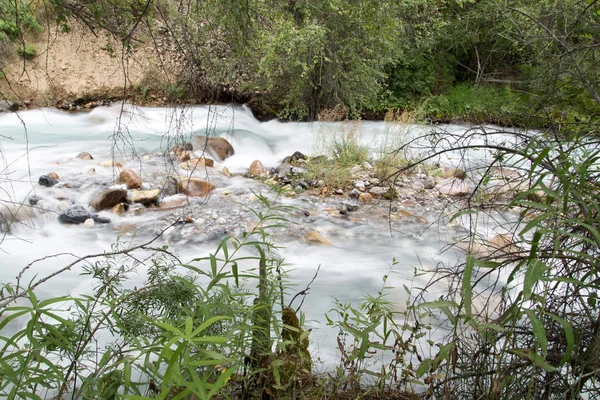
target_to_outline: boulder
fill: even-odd
[[[91,212],[83,206],[79,205],[75,205],[70,207],[64,211],[59,215],[59,221],[66,224],[82,224],[91,219],[99,223],[109,223],[110,219],[99,217],[98,215]]]
[[[253,161],[249,168],[249,174],[253,176],[262,176],[266,174],[266,170],[264,166],[260,160],[257,160]]]
[[[191,142],[194,152],[207,153],[221,161],[233,155],[234,155],[234,150],[231,144],[224,138],[217,137],[217,138],[210,137],[204,136],[194,136]]]
[[[441,179],[436,186],[439,192],[444,195],[455,196],[464,196],[469,194],[469,187],[468,183],[458,178]]]
[[[130,192],[130,198],[132,203],[138,203],[146,205],[155,204],[156,206],[159,202],[159,198],[161,193],[161,189],[154,189],[152,190],[134,190]]]
[[[93,156],[90,153],[86,152],[80,152],[76,157],[76,158],[84,160],[93,160]]]
[[[129,168],[126,168],[121,171],[119,175],[119,179],[122,183],[126,184],[128,189],[137,189],[142,185],[142,181],[140,177],[136,173],[136,172]]]
[[[42,186],[51,187],[57,184],[58,182],[57,180],[52,178],[47,175],[41,175],[38,180],[38,184]]]
[[[203,197],[208,195],[211,191],[215,189],[214,185],[208,182],[202,180],[196,179],[187,179],[179,183],[179,192],[183,193],[191,197]]]
[[[123,188],[110,188],[99,195],[91,201],[91,206],[98,211],[112,208],[119,203],[125,201],[127,194],[127,190]]]

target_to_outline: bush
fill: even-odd
[[[38,54],[38,47],[34,45],[30,44],[24,44],[26,45],[22,45],[17,48],[17,54],[22,57],[26,59],[30,59],[35,58]]]

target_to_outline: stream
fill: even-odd
[[[143,108],[117,105],[97,108],[85,113],[69,113],[53,109],[44,109],[0,115],[0,145],[2,166],[0,176],[0,213],[34,196],[40,200],[28,217],[10,226],[10,232],[4,232],[0,244],[0,282],[13,282],[24,267],[36,260],[21,276],[22,285],[57,271],[78,257],[110,251],[117,240],[130,245],[142,243],[162,233],[154,245],[168,245],[184,262],[210,254],[226,235],[240,236],[256,219],[248,208],[258,204],[254,193],[262,193],[271,200],[277,196],[268,185],[243,175],[254,160],[260,160],[267,169],[278,167],[282,159],[298,151],[308,155],[320,155],[329,134],[350,131],[370,148],[375,158],[383,143],[400,143],[408,132],[413,135],[427,132],[431,127],[420,125],[397,126],[383,122],[337,123],[306,123],[258,122],[247,108],[239,106],[205,106],[178,108]],[[444,249],[466,230],[459,221],[448,223],[448,214],[458,209],[443,196],[411,197],[398,199],[399,218],[390,219],[390,202],[381,200],[367,206],[345,195],[328,197],[301,194],[293,197],[281,196],[276,204],[293,206],[288,227],[274,231],[274,239],[280,247],[276,255],[284,258],[291,282],[290,297],[309,283],[320,265],[320,270],[303,305],[307,327],[312,328],[311,345],[326,365],[336,360],[335,331],[327,326],[324,314],[333,307],[333,299],[356,304],[364,295],[377,293],[382,287],[384,275],[389,275],[390,299],[401,310],[406,299],[403,285],[422,287],[431,279],[429,274],[414,277],[415,266],[431,269],[439,262],[453,264],[465,256],[459,251]],[[227,137],[236,153],[213,168],[193,172],[217,186],[207,197],[185,199],[179,194],[169,200],[183,207],[148,209],[143,212],[118,215],[109,211],[98,213],[112,222],[92,226],[60,224],[58,214],[74,203],[87,206],[97,193],[117,183],[119,169],[105,164],[114,160],[135,171],[150,188],[157,187],[168,171],[188,176],[192,173],[168,162],[163,154],[175,145],[187,141],[194,134]],[[37,289],[39,298],[92,292],[92,282],[78,266],[51,279]],[[50,172],[57,173],[60,183],[53,187],[39,186],[37,178]],[[319,245],[304,239],[309,232],[316,232],[328,241]],[[358,210],[342,215],[336,211],[342,203],[356,205]],[[130,276],[132,286],[144,282],[144,270]],[[194,223],[172,225],[185,216],[193,218]],[[75,157],[82,152],[89,152],[95,159],[83,160]],[[459,133],[465,126],[451,125],[443,128]],[[498,232],[490,227],[484,234],[489,237]],[[225,166],[233,176],[221,174]],[[437,288],[441,294],[445,288],[441,282]]]

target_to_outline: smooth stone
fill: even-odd
[[[125,168],[120,172],[119,176],[119,180],[125,184],[128,189],[138,189],[142,184],[142,179],[138,176],[136,172],[129,168]]]
[[[215,189],[215,185],[205,181],[197,179],[188,179],[179,183],[179,191],[191,197],[203,197],[209,194],[213,190]]]
[[[91,206],[95,208],[98,212],[105,209],[110,209],[117,204],[122,202],[126,200],[127,194],[127,190],[121,187],[116,187],[114,188],[110,188],[98,196],[91,202]]]
[[[39,177],[38,182],[39,185],[47,187],[51,187],[57,184],[59,182],[58,181],[52,178],[47,175],[43,175]]]
[[[455,196],[463,196],[469,194],[469,188],[468,183],[464,181],[457,178],[450,178],[448,179],[444,179],[439,181],[436,187],[440,193],[444,195]]]
[[[249,174],[253,176],[262,176],[266,174],[266,170],[264,166],[260,160],[257,160],[253,161],[249,168]]]
[[[129,194],[132,203],[140,203],[146,205],[153,204],[157,204],[159,200],[159,197],[161,193],[161,189],[156,189],[152,190],[132,190]]]
[[[235,154],[234,148],[227,139],[219,137],[194,136],[191,141],[192,147],[194,152],[207,153],[218,159],[222,161],[231,156]]]
[[[307,243],[312,244],[317,244],[331,246],[334,244],[328,239],[318,232],[316,231],[309,231],[304,237],[304,239]]]
[[[51,172],[47,174],[48,177],[54,180],[59,180],[59,176],[58,174],[54,172]]]
[[[90,153],[86,152],[80,152],[76,157],[76,158],[84,160],[92,160],[94,159],[92,155]]]
[[[359,196],[359,201],[365,204],[371,204],[373,200],[373,196],[369,193],[361,193]]]

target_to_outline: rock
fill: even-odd
[[[440,193],[444,195],[455,196],[463,196],[469,194],[469,188],[468,183],[464,181],[457,178],[451,178],[449,179],[444,179],[439,181],[436,187]]]
[[[141,184],[140,189],[143,190],[151,190],[153,189],[153,185],[147,182],[145,182]]]
[[[221,172],[224,176],[229,177],[231,177],[231,174],[227,167],[224,167]]]
[[[196,136],[192,138],[191,144],[195,152],[207,153],[216,158],[222,161],[231,156],[235,153],[233,148],[231,144],[224,138],[216,137],[218,138],[203,136]]]
[[[146,205],[155,204],[156,206],[159,202],[159,197],[161,193],[161,189],[155,189],[153,190],[134,190],[129,193],[130,197],[132,203],[138,203]]]
[[[90,218],[86,220],[85,220],[83,224],[86,227],[93,227],[95,224],[94,219]]]
[[[358,180],[353,183],[354,188],[358,189],[359,191],[364,192],[366,188],[365,185],[365,184],[362,180]]]
[[[307,169],[302,167],[294,166],[293,167],[292,165],[290,173],[297,175],[305,174],[307,171]]]
[[[28,201],[31,206],[35,206],[38,202],[42,200],[42,198],[35,194],[28,198]]]
[[[18,104],[7,100],[0,100],[0,113],[9,112],[14,112],[18,110],[19,106]]]
[[[136,189],[141,187],[142,181],[140,177],[130,168],[126,168],[121,171],[119,175],[119,179],[122,183],[126,184],[128,189]]]
[[[354,165],[354,166],[349,169],[351,170],[349,170],[353,177],[354,176],[358,176],[362,170],[362,167],[358,165]]]
[[[54,172],[51,172],[47,174],[48,177],[52,179],[57,181],[59,180],[59,176],[58,174]]]
[[[304,237],[304,239],[307,243],[312,244],[317,244],[331,246],[334,244],[318,232],[316,231],[309,231]]]
[[[358,199],[361,193],[358,189],[354,188],[349,194],[350,199],[351,198]]]
[[[373,196],[369,193],[361,193],[359,196],[359,201],[365,204],[371,204],[373,200]]]
[[[266,174],[266,170],[264,166],[260,160],[257,160],[253,161],[249,168],[249,174],[253,176],[262,176]]]
[[[379,186],[375,186],[371,188],[370,187],[369,192],[370,194],[377,197],[385,195],[388,191],[388,188]]]
[[[299,151],[295,151],[291,156],[291,161],[305,160],[307,159],[306,155],[305,155]]]
[[[128,212],[133,214],[135,215],[139,215],[143,214],[146,209],[146,208],[143,204],[139,203],[134,203],[129,207]]]
[[[47,175],[41,175],[38,180],[38,184],[42,186],[51,187],[57,184],[58,182],[57,180],[53,179]]]
[[[427,176],[425,176],[421,181],[423,184],[425,189],[429,190],[434,188],[435,186],[435,181],[431,178]]]
[[[8,229],[9,225],[15,222],[19,222],[27,220],[36,217],[36,213],[35,208],[26,204],[0,202],[0,228],[4,229]]]
[[[103,166],[108,168],[109,167],[113,167],[122,168],[123,166],[122,164],[113,160],[110,160],[103,163]]]
[[[181,164],[180,165],[181,168],[187,170],[194,170],[203,168],[208,167],[214,167],[214,160],[201,157],[202,158],[197,158],[193,159]]]
[[[84,160],[92,160],[94,159],[92,155],[90,153],[86,152],[80,152],[76,157],[76,158]]]
[[[216,189],[214,185],[208,182],[202,180],[196,179],[187,179],[179,183],[179,192],[183,193],[191,197],[203,197],[209,194],[212,190]]]
[[[334,192],[335,195],[343,195],[344,193],[343,189],[336,189]]]
[[[126,210],[125,205],[124,203],[119,203],[112,208],[112,212],[118,215],[122,215],[124,214]]]
[[[70,207],[64,211],[59,215],[59,221],[66,224],[80,224],[84,223],[88,220],[91,219],[96,222],[101,223],[109,223],[110,219],[101,217],[91,212],[83,206],[79,205],[75,205]]]
[[[98,211],[109,209],[120,203],[126,200],[127,194],[127,190],[123,188],[110,188],[98,196],[91,202],[91,206]]]
[[[179,195],[181,196],[175,196],[164,199],[161,203],[159,207],[161,209],[172,209],[181,207],[186,205],[187,201],[187,197]]]
[[[442,177],[447,179],[452,178],[457,178],[463,181],[466,177],[466,173],[464,170],[457,168],[447,166],[443,166],[442,165],[441,170]]]
[[[88,170],[88,174],[95,174],[96,172],[95,168],[92,168]]]
[[[290,164],[285,162],[281,164],[275,169],[278,175],[278,176],[283,177],[286,175],[288,175],[291,171],[292,168]]]
[[[164,185],[163,184],[162,193],[166,196],[171,196],[179,193],[179,189],[178,180],[174,177],[172,176],[168,176]]]
[[[418,180],[416,181],[415,181],[411,184],[411,188],[416,191],[419,191],[425,189],[425,187],[424,183]]]
[[[349,202],[344,202],[343,201],[342,206],[347,212],[354,212],[358,210],[360,205]]]

